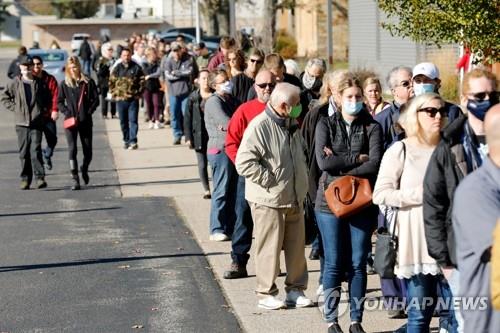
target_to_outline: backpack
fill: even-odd
[[[493,234],[493,245],[491,251],[491,301],[494,309],[498,311],[500,308],[500,217],[497,221],[496,227]]]

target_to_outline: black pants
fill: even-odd
[[[205,191],[210,191],[209,180],[207,168],[208,164],[207,159],[207,149],[205,146],[204,148],[200,150],[196,150],[196,154],[198,167],[199,174],[201,182]]]
[[[41,144],[42,140],[42,131],[41,127],[32,128],[34,127],[15,126],[18,139],[19,152],[19,156],[21,163],[21,178],[31,183],[34,172],[36,179],[44,178],[45,174],[43,164]]]
[[[83,161],[82,168],[87,169],[92,159],[92,124],[81,123],[75,128],[69,129],[65,129],[65,133],[68,145],[69,153],[69,161],[75,161],[75,167],[77,164],[77,138],[79,134],[83,152]]]
[[[106,98],[108,91],[108,89],[103,89],[101,88],[100,102],[102,115],[106,117],[108,114],[108,107],[109,107],[112,118],[116,115],[116,103],[112,101],[107,100]]]
[[[45,136],[47,144],[47,147],[43,150],[43,154],[48,158],[51,158],[53,154],[55,147],[57,143],[57,133],[56,122],[51,119],[45,121],[43,129],[43,133]]]

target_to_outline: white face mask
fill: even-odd
[[[233,85],[232,81],[225,81],[221,86],[221,92],[227,94],[232,94]]]
[[[361,111],[363,106],[363,102],[361,101],[354,102],[344,101],[343,104],[343,111],[344,111],[348,114],[353,116],[358,114]]]

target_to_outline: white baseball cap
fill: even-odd
[[[439,71],[437,67],[432,63],[428,62],[424,62],[416,65],[413,69],[413,78],[414,78],[418,75],[424,75],[430,79],[434,80],[435,79],[439,78]]]

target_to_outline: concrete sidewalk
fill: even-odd
[[[140,116],[138,141],[139,149],[134,151],[124,150],[118,118],[106,120],[106,127],[118,174],[121,192],[124,197],[135,197],[154,196],[174,198],[179,214],[184,220],[205,253],[225,253],[223,254],[206,256],[232,309],[246,332],[326,332],[327,328],[317,307],[302,309],[291,309],[275,311],[268,311],[257,308],[257,300],[253,291],[256,285],[253,251],[248,266],[249,278],[234,280],[226,280],[222,278],[223,273],[230,265],[231,242],[212,242],[208,240],[210,201],[202,199],[203,189],[198,177],[195,153],[184,145],[173,146],[172,130],[168,128],[157,130],[147,129],[147,125]],[[367,332],[391,332],[404,324],[407,320],[389,320],[385,311],[366,309],[364,314],[363,325]],[[305,294],[316,301],[315,292],[318,286],[319,261],[308,261],[309,279],[309,287]],[[379,277],[371,274],[368,278],[368,289],[367,296],[378,301],[381,295]],[[340,326],[348,333],[349,321],[348,310],[340,318]],[[284,298],[284,277],[279,277],[277,283],[280,293],[279,297]],[[348,307],[344,296],[340,309]],[[286,271],[283,260],[281,260],[281,270]],[[311,249],[306,248],[306,257]],[[347,290],[347,285],[343,284],[344,290]]]

